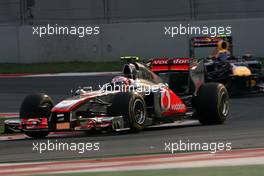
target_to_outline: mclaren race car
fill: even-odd
[[[262,63],[260,60],[249,55],[246,55],[241,58],[234,57],[232,53],[232,40],[231,36],[225,36],[221,37],[196,37],[192,38],[191,43],[190,57],[195,57],[194,48],[209,47],[216,47],[216,52],[209,57],[204,59],[206,71],[206,82],[217,82],[221,83],[225,85],[230,94],[234,95],[244,93],[256,92],[256,93],[264,91]]]
[[[153,60],[151,67],[152,71],[142,63],[138,62],[136,58],[131,58],[125,57],[126,62],[123,68],[122,74],[113,78],[111,82],[104,84],[99,90],[93,91],[89,88],[80,88],[73,92],[73,96],[60,102],[54,106],[52,99],[47,95],[42,93],[29,95],[23,100],[20,110],[20,129],[27,135],[34,138],[42,138],[46,136],[51,132],[81,130],[89,132],[96,130],[103,131],[116,131],[129,130],[137,132],[148,126],[167,123],[172,123],[179,120],[192,119],[198,119],[203,125],[222,124],[229,117],[229,96],[225,86],[219,83],[205,83],[204,78],[203,65],[200,63],[192,62],[188,59],[163,59]],[[154,70],[158,75],[153,72]]]

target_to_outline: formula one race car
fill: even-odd
[[[194,48],[209,47],[216,47],[218,52],[213,55],[209,57],[204,59],[206,72],[206,82],[217,82],[221,83],[225,85],[230,94],[234,95],[243,93],[256,92],[256,93],[264,91],[263,77],[262,68],[262,62],[256,58],[251,57],[250,55],[246,55],[241,58],[237,58],[233,56],[232,51],[232,40],[231,36],[224,36],[220,37],[196,37],[192,38],[191,42],[191,46],[190,57],[194,57]]]
[[[142,63],[138,62],[136,58],[124,57],[126,61],[124,65],[122,75],[114,77],[110,83],[106,83],[100,90],[93,91],[89,88],[80,88],[69,98],[53,106],[53,101],[48,95],[41,93],[27,96],[22,103],[20,111],[20,118],[21,122],[20,127],[23,132],[27,135],[34,138],[42,138],[48,135],[50,132],[82,130],[89,132],[94,130],[107,131],[111,130],[116,131],[129,130],[137,132],[148,126],[166,123],[171,123],[178,120],[191,119],[198,119],[203,125],[222,124],[229,117],[229,97],[226,89],[223,84],[215,83],[204,83],[203,63],[192,62],[190,59],[161,59],[153,60],[151,64],[151,69],[159,74],[157,75]]]

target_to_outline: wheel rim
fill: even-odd
[[[227,95],[226,96],[225,92],[223,92],[221,98],[220,107],[220,111],[223,116],[227,116],[229,112],[229,103]]]
[[[145,121],[145,110],[143,102],[141,100],[137,99],[134,103],[133,109],[134,111],[134,116],[136,123],[140,124],[141,126]]]

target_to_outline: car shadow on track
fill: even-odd
[[[260,98],[264,97],[264,92],[262,93],[255,93],[247,94],[237,95],[233,95],[229,98],[234,99],[238,99],[253,98],[258,98],[262,97]]]
[[[50,135],[45,138],[41,139],[35,139],[27,137],[26,137],[22,139],[15,139],[18,140],[28,141],[37,140],[45,140],[52,139],[50,140],[63,139],[84,138],[96,138],[98,139],[108,137],[115,137],[122,136],[120,137],[129,136],[136,136],[141,134],[139,133],[145,134],[149,132],[156,131],[162,131],[174,129],[180,129],[193,127],[197,127],[202,126],[198,123],[194,123],[194,124],[181,125],[177,125],[173,126],[173,125],[168,126],[150,127],[144,129],[143,131],[139,132],[133,132],[129,130],[125,131],[117,132],[94,132],[90,133],[84,132],[77,132],[79,133],[73,132],[67,132],[68,135],[62,134],[55,135],[53,134]]]

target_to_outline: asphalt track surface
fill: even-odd
[[[165,145],[164,143],[184,141],[197,142],[201,143],[208,142],[232,142],[232,148],[239,148],[264,147],[264,96],[250,95],[231,99],[231,117],[224,125],[212,126],[200,126],[197,122],[189,125],[170,127],[154,128],[145,130],[140,133],[134,134],[125,133],[123,134],[108,134],[86,135],[79,135],[72,137],[49,138],[44,140],[39,140],[25,139],[10,141],[0,141],[0,162],[39,161],[39,160],[76,159],[92,157],[101,157],[111,155],[159,153],[164,152]],[[81,77],[55,77],[33,78],[0,78],[0,112],[18,112],[20,103],[24,97],[28,94],[36,92],[47,92],[57,102],[62,99],[70,96],[70,90],[79,86],[92,86],[96,88],[100,84],[110,81],[112,76],[83,76]],[[41,154],[36,151],[32,152],[33,143],[40,142],[47,142],[48,139],[51,142],[65,142],[69,143],[100,142],[100,151],[86,152],[82,154],[74,151],[53,151],[45,152]]]

